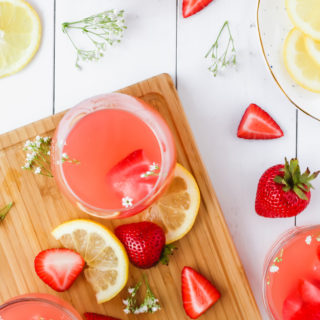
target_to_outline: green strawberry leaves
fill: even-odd
[[[305,172],[301,174],[299,163],[297,159],[292,159],[288,162],[287,158],[285,158],[285,163],[284,168],[279,171],[285,172],[283,176],[279,175],[274,178],[275,182],[283,185],[283,191],[287,192],[291,190],[296,193],[299,198],[303,200],[308,200],[306,193],[310,191],[310,188],[313,188],[312,184],[309,182],[315,179],[319,175],[320,171],[317,171],[311,174],[309,169],[307,168]]]

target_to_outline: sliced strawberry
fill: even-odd
[[[183,17],[186,18],[200,11],[213,1],[214,0],[183,0],[183,9],[182,7],[183,13]]]
[[[104,315],[93,313],[87,312],[83,314],[85,315],[84,316],[86,320],[118,320],[120,319]]]
[[[283,320],[291,320],[294,315],[302,308],[303,302],[300,294],[298,290],[288,296],[285,300],[283,304],[282,315],[283,313]]]
[[[37,255],[34,261],[35,270],[38,276],[48,285],[56,291],[61,292],[67,290],[73,283],[79,275],[84,268],[85,262],[83,258],[79,254],[72,250],[68,249],[49,249],[41,252]]]
[[[320,261],[320,244],[317,248],[317,256]]]
[[[273,120],[269,114],[255,104],[250,104],[246,110],[242,118],[238,128],[237,136],[241,138],[248,139],[274,139],[283,136],[283,132],[277,123]]]
[[[291,320],[320,320],[320,304],[315,304],[317,305],[311,304],[304,304],[300,310],[294,314],[292,318],[289,319]]]
[[[306,280],[302,280],[300,286],[300,292],[303,302],[309,304],[320,304],[320,288],[315,282],[311,282]]]
[[[220,294],[218,290],[203,276],[199,273],[190,267],[184,267],[182,271],[182,296],[184,309],[188,316],[194,319],[198,318],[202,314],[208,309],[220,298]]]
[[[113,187],[115,191],[124,197],[129,197],[133,199],[133,203],[138,201],[145,197],[152,189],[156,182],[158,178],[156,175],[142,176],[149,171],[151,163],[146,157],[143,150],[139,149],[134,151],[131,153],[112,168],[107,174],[107,183],[110,183]]]

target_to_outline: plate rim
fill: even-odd
[[[278,81],[271,68],[268,62],[265,52],[261,35],[260,27],[259,22],[259,14],[260,4],[261,0],[258,0],[258,2],[256,14],[257,27],[259,40],[260,41],[260,45],[265,62],[274,80],[280,89],[290,102],[298,109],[307,115],[318,121],[320,121],[320,118],[318,118],[315,116],[311,114],[306,111],[301,107],[291,98],[289,96],[286,92],[282,87]]]

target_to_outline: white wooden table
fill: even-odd
[[[176,80],[177,88],[204,160],[209,172],[233,237],[264,319],[268,319],[263,307],[261,289],[263,261],[269,247],[282,232],[295,225],[315,224],[320,221],[317,207],[320,202],[320,179],[314,183],[317,190],[313,191],[311,203],[305,211],[295,219],[267,219],[257,216],[254,210],[255,194],[258,180],[263,171],[272,165],[282,162],[285,156],[293,157],[297,154],[303,167],[309,165],[311,169],[320,169],[320,150],[319,145],[320,123],[294,108],[278,88],[266,67],[259,47],[256,23],[256,0],[235,1],[231,0],[216,0],[200,13],[188,19],[183,19],[181,13],[182,1],[164,0],[29,0],[40,14],[43,27],[43,36],[40,50],[30,65],[17,74],[0,80],[0,133],[5,132],[73,106],[84,98],[118,89],[160,73],[167,72]],[[83,70],[79,71],[74,67],[75,53],[68,40],[61,30],[61,22],[72,21],[111,8],[125,9],[127,16],[127,30],[122,43],[108,51],[105,58],[97,63],[84,64]],[[237,126],[246,107],[253,101],[267,110],[284,130],[284,138],[268,141],[246,141],[236,137]],[[209,73],[204,56],[225,20],[229,20],[235,41],[238,63],[237,70],[228,70],[222,75],[215,78]]]

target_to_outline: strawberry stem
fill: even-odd
[[[163,249],[160,259],[161,264],[166,265],[168,265],[169,261],[170,255],[173,255],[174,251],[178,248],[173,244],[167,244]]]
[[[310,182],[316,178],[320,172],[320,171],[316,171],[310,175],[310,170],[307,168],[305,172],[302,175],[301,173],[298,160],[296,159],[292,159],[288,162],[287,158],[285,158],[285,163],[284,168],[280,170],[284,175],[277,175],[274,179],[275,182],[283,185],[283,191],[287,192],[291,190],[302,200],[308,200],[306,193],[310,191],[310,188],[314,188]]]

